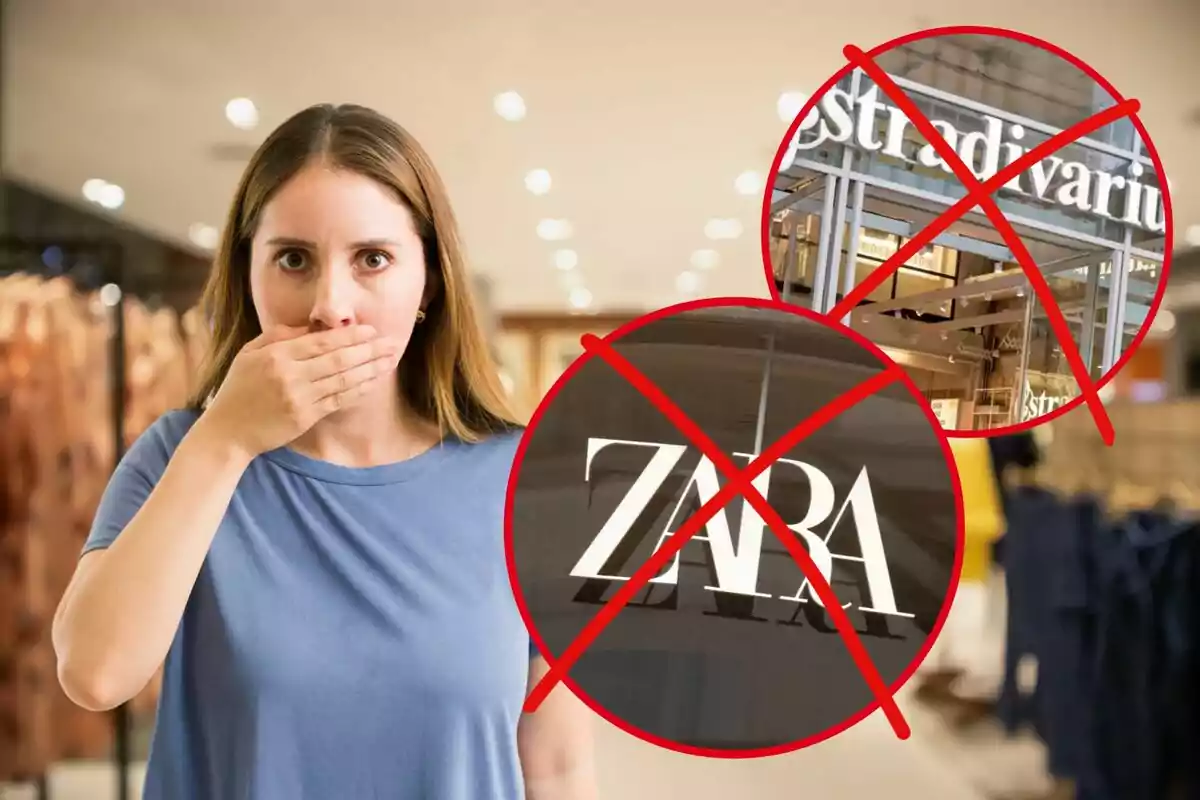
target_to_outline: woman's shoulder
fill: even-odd
[[[452,445],[462,457],[462,461],[479,468],[504,470],[505,475],[512,468],[525,430],[524,426],[513,425],[499,430],[492,431],[471,442],[451,437]]]
[[[526,430],[525,426],[514,423],[500,430],[493,432],[483,439],[480,443],[488,446],[513,453],[517,450]]]
[[[199,412],[188,409],[180,409],[167,412],[161,416],[137,436],[125,459],[147,466],[158,464],[165,466],[180,443],[190,430],[199,417]]]
[[[514,424],[481,435],[477,440],[468,443],[460,441],[460,445],[480,456],[495,455],[502,456],[506,454],[510,457],[514,456],[519,446],[525,431],[525,427]]]
[[[145,432],[142,436],[152,438],[167,446],[172,450],[181,442],[199,418],[200,412],[190,409],[178,409],[167,412],[158,418]]]

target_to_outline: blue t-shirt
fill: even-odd
[[[502,540],[506,485],[519,436],[507,433],[473,445],[451,439],[403,463],[352,469],[312,459],[286,448],[257,457],[243,476],[204,563],[167,657],[144,795],[149,800],[514,800],[525,797],[516,738],[533,648],[511,592]],[[104,494],[85,552],[110,545],[144,502],[197,414],[173,411],[157,421],[126,454]]]

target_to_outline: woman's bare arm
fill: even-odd
[[[109,548],[84,554],[55,615],[52,637],[58,660],[59,679],[69,699],[90,710],[106,710],[129,700],[145,686],[164,659],[209,548],[250,457],[223,437],[209,432],[202,417],[184,438],[145,503]]]
[[[592,731],[592,713],[564,684],[556,686],[534,712],[523,716],[518,729],[518,746],[525,782],[527,800],[594,800],[598,797]],[[541,656],[530,660],[529,687],[535,687],[548,670],[548,664]]]
[[[289,443],[323,418],[393,374],[402,348],[396,341],[379,337],[368,325],[311,333],[303,329],[278,328],[260,336],[240,350],[211,404],[174,450],[165,466],[156,462],[153,477],[133,463],[122,463],[105,493],[111,508],[102,503],[100,525],[121,530],[107,549],[91,551],[82,558],[55,615],[52,634],[60,681],[68,697],[86,709],[103,710],[119,705],[140,691],[165,659],[210,546],[245,470],[256,455]]]

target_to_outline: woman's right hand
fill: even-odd
[[[266,332],[245,345],[233,361],[223,382],[204,413],[207,423],[252,457],[291,443],[321,419],[367,393],[394,372],[402,354],[399,343],[377,335],[372,327],[359,325],[317,332],[301,328],[278,327]]]

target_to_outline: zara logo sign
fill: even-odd
[[[858,612],[909,619],[915,616],[898,609],[868,472],[864,467],[839,505],[831,479],[817,467],[803,462],[782,458],[755,478],[753,485],[770,503],[771,476],[781,470],[799,470],[810,488],[810,502],[801,520],[787,525],[802,541],[825,581],[832,582],[835,562],[843,561],[862,564],[869,602],[857,607]],[[628,542],[631,532],[688,451],[686,445],[589,437],[584,479],[590,481],[594,459],[604,448],[640,448],[653,454],[569,573],[573,577],[606,582],[628,580],[629,576],[616,574],[635,547]],[[703,588],[717,595],[718,603],[736,600],[752,603],[754,598],[773,598],[759,589],[763,536],[773,536],[753,507],[743,499],[736,546],[725,509],[720,510],[691,541],[705,541],[710,554],[713,580]],[[660,547],[689,516],[685,503],[693,486],[701,504],[710,500],[721,489],[714,463],[702,456],[681,492],[655,548]],[[853,523],[861,555],[846,555],[835,551],[830,540],[847,513]],[[799,604],[822,604],[806,579],[793,595],[777,598]],[[668,569],[650,584],[679,585],[679,553]],[[747,462],[753,457],[738,452],[734,458]]]

